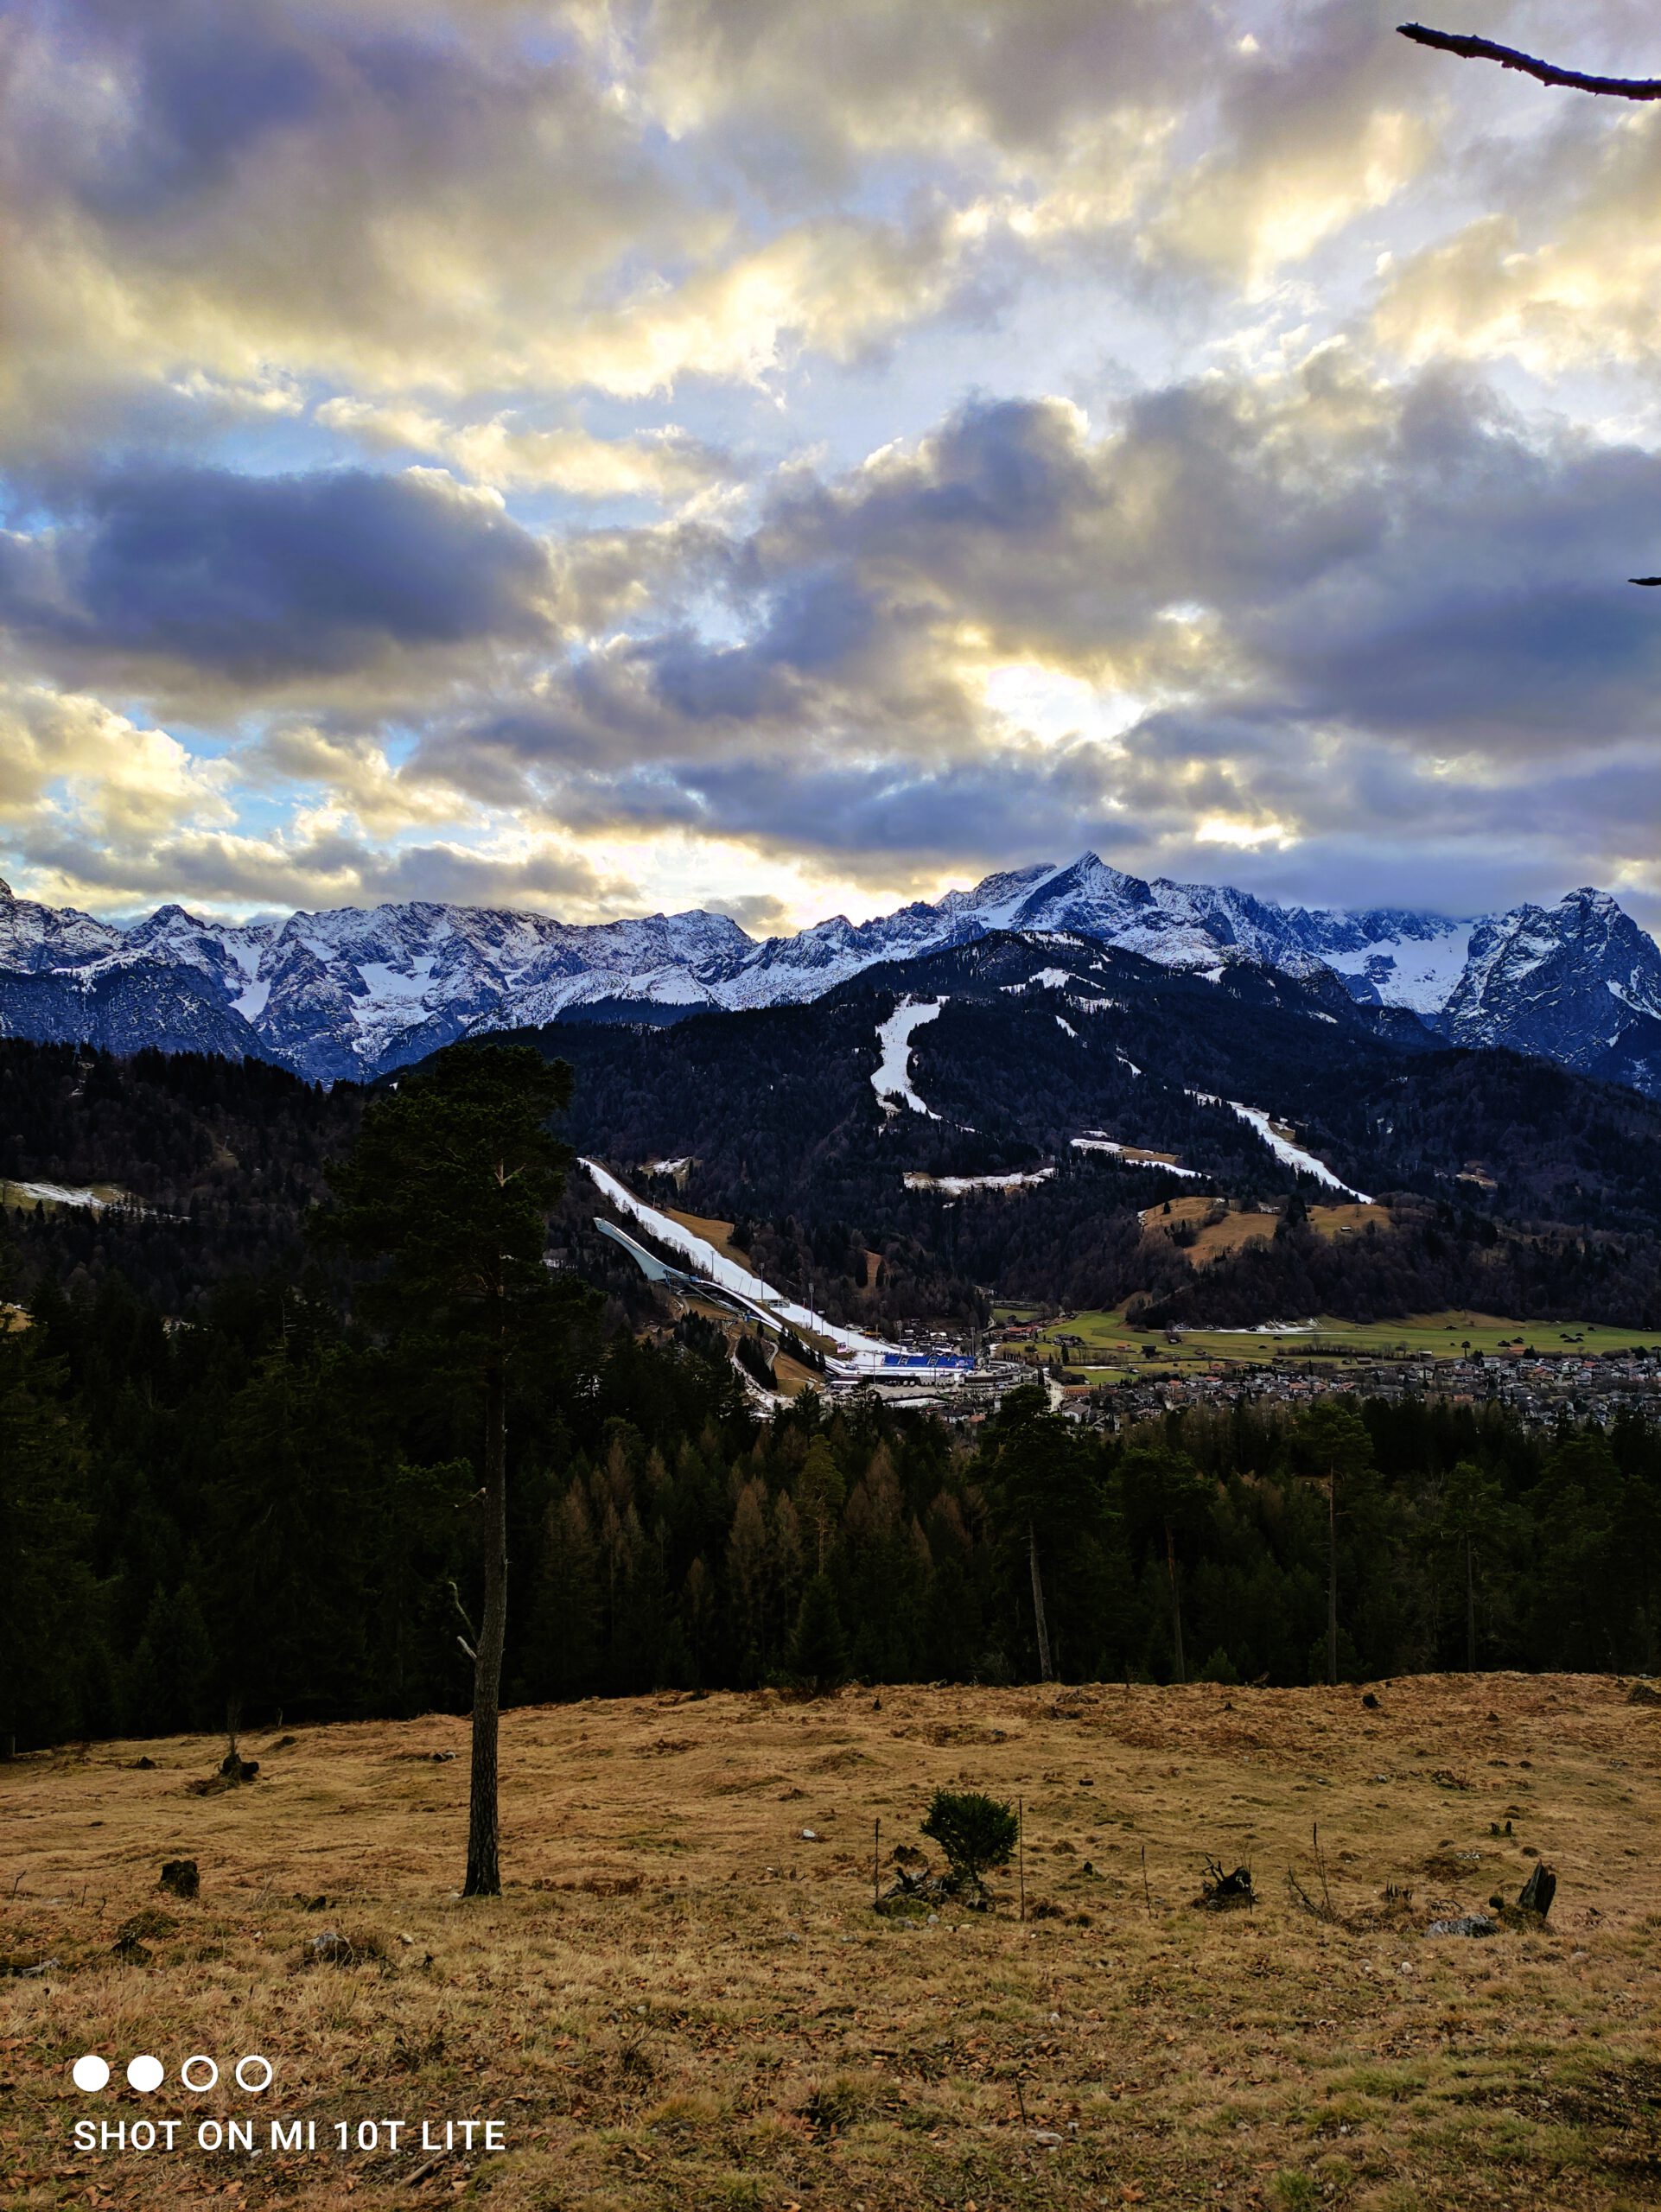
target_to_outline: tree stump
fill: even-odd
[[[1557,1886],[1556,1873],[1542,1860],[1533,1867],[1518,1897],[1518,1910],[1536,1915],[1543,1920],[1549,1915]]]

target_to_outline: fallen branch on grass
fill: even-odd
[[[1286,1880],[1289,1894],[1295,1906],[1327,1925],[1343,1925],[1341,1916],[1332,1906],[1329,1897],[1323,1902],[1316,1899],[1306,1891],[1290,1867],[1286,1871]]]

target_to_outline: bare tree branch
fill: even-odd
[[[1479,36],[1442,32],[1416,23],[1397,26],[1399,35],[1416,43],[1461,57],[1496,60],[1502,67],[1524,73],[1548,86],[1561,86],[1638,101],[1661,101],[1661,79],[1631,79],[1596,76],[1565,69]],[[1628,578],[1631,584],[1646,588],[1661,587],[1661,576]]]
[[[1528,74],[1543,84],[1639,101],[1661,101],[1661,79],[1632,79],[1597,76],[1564,69],[1481,37],[1441,32],[1416,24],[1397,26],[1400,35],[1416,43],[1464,58],[1483,59],[1498,62],[1502,67]]]

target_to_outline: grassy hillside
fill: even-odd
[[[461,1903],[466,1731],[452,1718],[309,1730],[243,1745],[263,1763],[253,1786],[198,1796],[223,1747],[207,1738],[99,1747],[0,1765],[8,1960],[56,1963],[4,1988],[5,2204],[408,2206],[475,2201],[510,2212],[684,2212],[684,2208],[1207,2206],[1404,2212],[1440,2205],[1632,2208],[1652,2202],[1661,2158],[1654,2022],[1660,1912],[1661,1719],[1605,1677],[1484,1675],[1379,1684],[1377,1711],[1354,1689],[855,1690],[807,1706],[764,1694],[584,1704],[512,1713],[505,1722],[506,1896]],[[880,1919],[870,1910],[872,1842],[911,1842],[933,1785],[982,1784],[1026,1803],[1026,1923],[1009,1879],[991,1916],[946,1910],[934,1924]],[[315,2118],[321,2145],[340,2120],[500,2119],[502,2152],[126,2156],[67,2149],[74,2120],[162,2118],[188,2111]],[[1541,1853],[1562,1881],[1548,1928],[1474,1940],[1426,1935],[1432,1916],[1514,1896]],[[278,2069],[270,2096],[185,2095],[175,2078],[186,2055],[252,2052]],[[157,2094],[77,2093],[68,2068],[86,2050],[161,2056],[169,2077]],[[1205,1853],[1255,1871],[1257,1909],[1214,1916],[1194,1907]],[[162,1859],[196,1858],[202,1895],[185,1904],[155,1888]],[[306,1963],[324,1933],[347,1938],[354,1963]],[[1289,1892],[1289,1869],[1325,1912],[1314,1917]]]

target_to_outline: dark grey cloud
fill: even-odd
[[[617,639],[553,672],[532,704],[432,734],[417,766],[493,804],[511,801],[579,830],[671,829],[857,861],[861,854],[933,866],[1099,843],[1193,854],[1196,830],[1244,842],[1208,862],[1249,876],[1271,864],[1251,847],[1295,835],[1335,853],[1360,821],[1410,842],[1435,806],[1521,851],[1532,793],[1559,788],[1584,850],[1598,849],[1594,824],[1653,797],[1607,773],[1588,779],[1586,757],[1653,739],[1661,660],[1658,610],[1622,581],[1661,523],[1661,459],[1517,419],[1480,386],[1439,376],[1390,387],[1327,359],[1277,388],[1212,378],[1136,397],[1104,435],[1059,402],[971,402],[918,446],[830,482],[794,477],[718,560],[700,548],[701,578],[722,590],[739,635],[712,639],[686,621]],[[990,714],[980,685],[987,662],[1001,657],[1083,673],[1155,699],[1117,741],[1050,730],[1040,742]]]
[[[541,543],[494,505],[428,475],[387,476],[353,470],[276,478],[184,468],[117,474],[83,493],[73,518],[35,535],[0,539],[0,620],[27,646],[70,667],[168,663],[245,685],[270,684],[305,675],[336,675],[375,665],[390,653],[504,640],[525,644],[547,636],[548,561]]]
[[[117,224],[143,223],[173,212],[220,182],[264,136],[313,121],[328,98],[328,74],[294,20],[256,3],[229,14],[212,0],[153,0],[138,10],[113,0],[57,0],[60,33],[118,73],[124,95],[124,127],[87,137],[56,150],[83,207]]]

